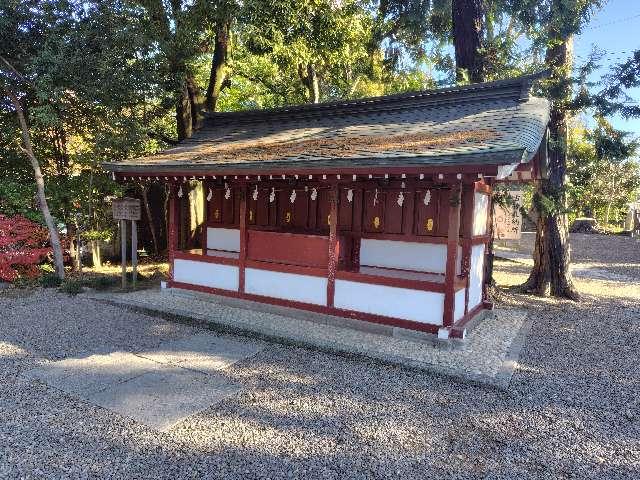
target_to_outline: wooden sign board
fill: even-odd
[[[494,218],[494,238],[501,240],[521,239],[522,221],[521,209],[523,201],[523,191],[508,191],[514,204],[505,206],[495,205]]]
[[[132,220],[137,221],[141,219],[141,207],[140,200],[131,198],[123,198],[121,199],[114,199],[112,205],[113,218],[117,220]]]

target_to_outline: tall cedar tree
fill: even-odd
[[[540,295],[546,295],[548,291],[553,296],[577,300],[579,296],[572,279],[570,268],[570,249],[565,182],[567,165],[568,125],[568,106],[571,96],[572,38],[574,32],[566,28],[565,20],[568,13],[562,0],[553,0],[551,4],[551,20],[548,27],[548,44],[545,60],[552,73],[548,82],[551,108],[549,125],[548,176],[538,182],[533,201],[538,214],[536,225],[536,237],[533,255],[534,265],[528,279],[523,286],[523,290]]]
[[[533,254],[534,265],[528,279],[523,286],[524,290],[544,296],[549,289],[552,296],[561,297],[577,300],[579,296],[574,286],[569,266],[570,262],[570,248],[567,215],[566,211],[567,201],[565,189],[565,181],[567,162],[567,145],[568,141],[567,112],[558,101],[554,101],[550,112],[548,162],[548,178],[540,180],[534,195],[534,205],[538,213],[536,225],[536,240]],[[571,64],[571,36],[553,44],[547,51],[546,59],[553,72],[550,81],[566,85],[560,89],[569,88],[566,76]]]
[[[452,0],[452,20],[453,40],[455,52],[456,70],[456,78],[458,82],[463,81],[466,73],[471,84],[484,81],[482,49],[485,29],[485,0]]]

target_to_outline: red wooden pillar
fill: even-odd
[[[202,227],[201,242],[202,254],[206,256],[207,254],[207,237],[208,215],[208,204],[207,195],[208,197],[209,184],[204,180],[202,181],[203,193],[203,220]]]
[[[335,285],[335,279],[339,254],[339,245],[337,239],[338,205],[338,189],[337,184],[334,184],[329,192],[329,244],[328,267],[327,298],[327,307],[334,307]]]
[[[455,296],[455,289],[457,249],[459,241],[461,194],[461,186],[459,182],[451,185],[449,200],[448,233],[447,240],[447,251],[445,277],[444,315],[443,322],[444,327],[449,327],[453,325],[454,318]]]
[[[245,290],[245,273],[247,253],[248,236],[247,223],[247,185],[243,184],[241,187],[240,196],[239,221],[240,239],[239,266],[239,292],[243,293]]]
[[[472,245],[474,211],[475,187],[475,183],[464,183],[462,189],[462,221],[461,219],[462,244],[461,275],[466,278],[465,291],[465,315],[468,311],[468,306],[470,278],[470,261]]]
[[[179,203],[176,198],[177,194],[176,186],[174,184],[170,184],[169,188],[168,219],[168,249],[169,271],[169,276],[170,280],[173,280],[173,274],[174,254],[177,249],[179,228],[178,221],[179,221],[177,209],[179,208]]]

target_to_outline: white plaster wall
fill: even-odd
[[[335,289],[334,306],[338,308],[404,319],[419,322],[439,325],[443,324],[444,298],[444,293],[428,292],[381,285],[368,284],[344,280],[336,280]]]
[[[360,258],[360,265],[373,266],[439,273],[444,273],[446,265],[446,244],[434,244],[385,240],[362,239],[361,243]]]
[[[462,289],[455,292],[454,301],[454,321],[458,321],[464,316],[465,304],[465,289]]]
[[[469,300],[468,309],[470,310],[479,304],[482,300],[482,288],[484,264],[485,244],[473,246],[471,250],[469,288]]]
[[[237,291],[239,286],[239,270],[237,266],[216,264],[207,262],[200,262],[191,260],[177,259],[174,261],[173,278],[175,281],[197,285],[228,290]]]
[[[476,192],[474,195],[474,205],[473,224],[472,233],[474,236],[486,234],[487,228],[487,220],[489,195]]]
[[[238,229],[216,228],[207,228],[207,249],[222,250],[240,252],[240,233]]]
[[[248,293],[289,300],[320,305],[326,305],[327,297],[327,279],[319,277],[257,269],[247,268],[245,271],[245,291]]]

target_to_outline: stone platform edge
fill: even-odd
[[[401,355],[393,355],[366,348],[356,348],[352,345],[330,340],[321,341],[300,336],[291,336],[273,329],[264,329],[256,325],[238,324],[226,322],[214,313],[208,315],[188,310],[154,305],[144,302],[138,302],[128,298],[119,298],[120,294],[89,292],[84,294],[88,298],[169,320],[195,323],[220,332],[247,336],[286,345],[307,348],[333,354],[351,356],[396,366],[439,374],[457,380],[470,381],[481,386],[488,386],[506,390],[514,373],[520,353],[531,324],[527,319],[520,328],[513,343],[496,376],[466,372],[436,364],[422,361]],[[308,321],[319,326],[331,326],[336,328],[360,331],[364,333],[385,336],[401,340],[429,344],[438,349],[455,350],[467,341],[456,339],[440,340],[436,335],[357,320],[237,299],[184,289],[174,288],[161,289],[162,294],[194,298],[231,308],[258,311],[283,317],[287,320],[297,320]],[[485,310],[473,321],[474,327],[487,315],[495,315],[495,311]]]

